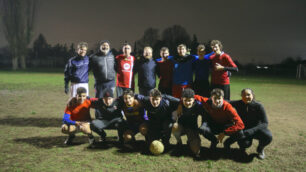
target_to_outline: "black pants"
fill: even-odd
[[[210,97],[210,90],[209,81],[207,80],[195,80],[194,85],[193,83],[193,88],[196,94],[204,97]]]
[[[148,128],[148,132],[146,138],[148,143],[150,144],[152,141],[162,139],[162,142],[167,145],[169,142],[171,136],[172,122],[167,120],[160,123],[147,122]]]
[[[224,92],[224,99],[226,100],[230,100],[230,85],[222,85],[212,84],[212,89],[217,88],[219,88],[223,90]]]
[[[227,125],[223,125],[217,124],[213,122],[207,123],[209,122],[204,122],[199,129],[199,133],[201,134],[207,139],[213,143],[217,143],[217,137],[215,135],[219,134],[223,132],[224,132],[225,129],[232,125],[233,124]]]
[[[159,87],[158,90],[163,94],[172,95],[172,87],[167,88]]]
[[[244,149],[250,147],[252,144],[253,139],[257,139],[259,141],[259,145],[258,146],[259,150],[264,149],[264,147],[271,143],[272,139],[272,133],[266,128],[264,129],[262,129],[255,132],[251,135],[247,136],[246,138],[240,139],[234,136],[229,137],[225,142],[230,145],[231,144],[237,141],[238,141],[238,143],[239,147]]]
[[[106,137],[106,133],[105,133],[104,129],[117,129],[118,133],[119,140],[122,139],[122,134],[120,130],[119,129],[121,124],[123,120],[123,119],[119,117],[111,120],[104,120],[96,119],[91,122],[90,126],[91,130],[95,132],[101,136],[102,137]]]
[[[151,88],[139,87],[139,94],[146,96],[149,96],[150,95],[150,91],[154,88]]]

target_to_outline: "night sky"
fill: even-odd
[[[118,0],[110,0],[106,1],[102,0],[45,0],[40,2],[35,29],[35,33],[34,40],[41,32],[50,44],[65,43],[69,44],[81,41],[85,41],[89,43],[91,47],[100,40],[106,39],[110,41],[112,47],[118,49],[125,40],[129,42],[133,45],[135,41],[141,38],[145,29],[151,27],[159,29],[160,35],[165,28],[178,24],[184,27],[190,35],[196,34],[199,42],[205,42],[212,39],[218,39],[222,41],[224,46],[224,51],[231,55],[233,59],[238,61],[243,64],[250,62],[257,63],[278,63],[285,58],[289,56],[306,58],[306,0],[217,0],[213,1],[199,0]],[[0,35],[0,47],[5,46],[7,43],[1,30]]]

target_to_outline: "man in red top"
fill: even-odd
[[[210,57],[212,62],[213,68],[211,76],[211,79],[212,89],[217,88],[221,88],[224,92],[224,99],[229,100],[230,100],[230,86],[229,73],[232,71],[238,72],[238,69],[236,65],[228,54],[224,53],[222,50],[223,47],[221,42],[218,40],[214,40],[212,41],[211,42],[211,46],[213,50],[215,53]]]
[[[223,100],[224,95],[223,91],[217,88],[212,90],[211,94],[211,98],[202,97],[197,95],[194,96],[196,100],[202,102],[203,108],[207,111],[208,115],[203,119],[203,123],[199,129],[201,134],[206,138],[211,141],[210,149],[215,149],[218,142],[222,143],[222,141],[225,135],[231,135],[235,134],[239,135],[240,131],[244,128],[244,124],[236,111],[231,104]],[[216,139],[215,134],[219,134]]]
[[[160,51],[160,54],[161,58],[156,60],[157,62],[158,67],[157,68],[157,75],[158,75],[160,80],[159,83],[158,90],[163,94],[172,95],[172,85],[173,67],[174,67],[172,62],[169,60],[168,59],[169,53],[169,49],[166,47],[162,47]]]
[[[67,106],[64,113],[63,120],[62,131],[64,134],[68,134],[69,136],[64,143],[68,145],[72,144],[72,140],[74,139],[76,133],[80,131],[88,135],[89,139],[89,143],[91,144],[94,142],[94,138],[90,129],[90,123],[91,119],[90,114],[91,101],[89,99],[85,99],[87,98],[87,91],[84,87],[80,87],[77,89],[76,102],[76,103],[72,105],[67,105]]]
[[[133,71],[134,67],[135,57],[131,55],[131,49],[132,51],[131,45],[127,44],[126,43],[123,47],[122,52],[123,50],[123,54],[116,56],[116,67],[115,67],[117,74],[117,79],[116,84],[117,88],[116,89],[117,97],[121,96],[125,90],[130,89],[134,89],[134,80]]]

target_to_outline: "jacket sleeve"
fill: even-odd
[[[71,61],[69,60],[67,64],[65,66],[64,73],[64,77],[65,83],[69,83],[71,74]]]
[[[63,119],[63,123],[69,125],[74,125],[77,123],[75,121],[71,120],[70,116],[72,115],[65,113],[64,114]]]
[[[259,121],[258,125],[252,128],[251,128],[244,130],[244,132],[248,137],[248,135],[252,135],[259,130],[266,128],[267,128],[268,124],[268,121],[266,113],[264,108],[260,103],[257,110],[258,115],[258,119]]]
[[[230,135],[235,133],[240,130],[244,129],[244,127],[245,127],[243,122],[238,114],[234,108],[229,104],[228,105],[226,109],[227,113],[230,115],[230,119],[231,118],[234,125],[230,126],[224,130],[225,134]]]
[[[176,110],[178,106],[180,103],[180,99],[173,97],[169,95],[164,95],[162,96],[170,102],[170,111],[172,111]]]

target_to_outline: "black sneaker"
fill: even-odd
[[[101,136],[99,139],[99,142],[105,142],[106,141],[106,137]]]
[[[71,145],[73,140],[75,137],[75,135],[69,135],[68,137],[64,142],[65,145]]]
[[[210,148],[211,150],[215,150],[217,146],[218,142],[211,142]]]

